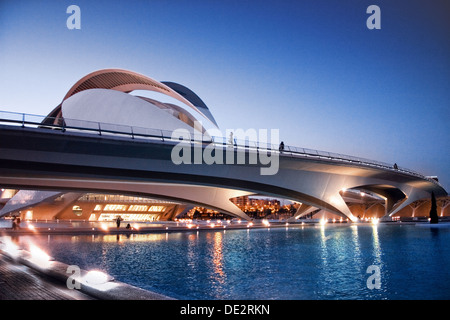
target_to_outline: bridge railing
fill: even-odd
[[[63,118],[53,118],[45,116],[4,111],[0,111],[0,124],[47,130],[49,129],[56,130],[63,132],[78,132],[89,133],[104,136],[119,136],[134,139],[155,140],[165,142],[179,142],[180,140],[172,137],[172,131],[148,128],[98,122]],[[279,145],[272,144],[259,141],[254,141],[233,139],[233,142],[224,137],[219,137],[203,135],[201,140],[196,140],[194,134],[190,141],[185,141],[195,144],[213,143],[217,147],[227,148],[231,147],[238,149],[258,152],[262,151],[282,154],[286,156],[314,159],[325,159],[330,161],[355,164],[364,166],[396,171],[419,177],[440,185],[436,180],[427,177],[413,170],[401,167],[395,168],[391,164],[363,158],[317,150],[292,146],[284,146],[284,150],[279,150]]]

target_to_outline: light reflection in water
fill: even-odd
[[[375,258],[374,264],[382,265],[381,254],[381,250],[379,241],[378,230],[378,225],[376,224],[374,224],[372,228],[373,234],[372,232],[373,246],[373,254]]]
[[[195,235],[194,233],[188,235],[188,241],[186,257],[187,257],[187,266],[190,270],[191,273],[196,272],[197,265],[197,258],[196,256],[197,250],[196,246],[198,242],[198,231]]]
[[[325,225],[323,224],[321,225],[320,226],[320,238],[321,242],[320,243],[321,249],[321,253],[322,259],[321,259],[323,263],[323,267],[326,267],[327,265],[327,253],[326,242],[329,238],[326,237],[325,230]]]
[[[225,279],[225,274],[223,268],[223,241],[222,236],[223,238],[222,232],[216,232],[214,235],[213,256],[214,273],[219,276],[218,277],[217,279],[219,283],[223,284]]]
[[[330,268],[332,265],[332,258],[329,251],[332,250],[332,246],[330,242],[333,237],[333,234],[326,234],[327,228],[325,223],[321,223],[319,227],[320,229],[320,258],[319,263],[320,261],[319,272],[319,277],[324,284],[324,288],[320,290],[320,294],[327,296],[332,295],[332,291],[330,289],[335,278],[333,274],[329,272]]]
[[[357,263],[360,264],[361,258],[361,250],[359,240],[358,230],[358,226],[356,225],[352,225],[351,227],[352,233],[352,237],[351,237],[353,245],[354,245],[354,258]]]

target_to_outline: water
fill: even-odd
[[[336,226],[330,224],[323,227],[300,227],[242,230],[231,230],[131,235],[61,236],[23,236],[20,240],[24,246],[32,242],[44,248],[57,260],[89,270],[98,269],[105,271],[121,281],[180,299],[286,299],[450,299],[450,228],[419,227],[412,225],[353,225],[347,224]],[[367,268],[372,265],[379,269],[380,288],[368,288],[375,282],[371,280],[376,274],[367,273]]]

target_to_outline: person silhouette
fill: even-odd
[[[228,143],[231,147],[232,146],[234,145],[233,132],[230,132],[230,134]]]
[[[121,221],[123,220],[119,215],[116,220],[117,229],[118,228],[120,228]]]

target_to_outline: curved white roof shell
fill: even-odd
[[[130,126],[134,128],[151,128],[151,129],[172,131],[176,129],[185,129],[192,133],[195,128],[184,121],[188,116],[180,111],[170,107],[170,105],[157,106],[150,101],[125,93],[118,91],[106,89],[88,89],[71,96],[62,103],[61,110],[66,126],[79,126],[81,120],[84,127],[91,125],[96,129],[97,123],[108,124],[110,130],[118,130],[122,126]]]
[[[85,76],[75,83],[67,93],[63,99],[62,103],[55,108],[48,116],[44,123],[47,123],[55,118],[68,117],[62,114],[61,105],[70,98],[84,91],[94,89],[106,89],[125,93],[129,93],[135,90],[144,90],[162,93],[181,102],[184,106],[194,110],[213,123],[217,128],[217,123],[208,108],[200,98],[193,92],[189,89],[181,85],[171,82],[160,82],[138,73],[121,69],[103,69],[91,73]],[[185,114],[189,114],[186,110]],[[170,109],[177,109],[172,107]]]

